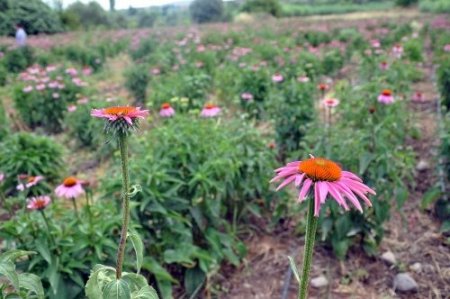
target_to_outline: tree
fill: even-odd
[[[50,7],[40,0],[16,0],[12,1],[4,0],[0,0],[0,35],[13,35],[15,31],[15,26],[18,22],[23,25],[28,34],[47,33],[54,33],[63,31],[62,24],[56,12],[52,11]]]
[[[64,13],[65,15],[69,15],[71,20],[78,20],[78,24],[76,24],[76,27],[82,26],[86,28],[102,25],[108,26],[110,24],[107,13],[103,9],[96,1],[92,1],[87,4],[78,1],[72,4],[68,7]]]
[[[224,11],[223,3],[222,0],[194,0],[190,6],[190,11],[191,17],[193,21],[199,23],[214,22],[221,21]]]
[[[110,6],[110,10],[111,12],[115,11],[115,0],[109,0]]]
[[[282,12],[281,5],[279,1],[280,0],[247,0],[243,5],[241,8],[241,11],[251,13],[265,13],[278,17],[281,15],[281,10]]]

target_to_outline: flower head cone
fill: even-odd
[[[100,118],[104,118],[107,120],[105,130],[108,133],[127,135],[131,132],[137,127],[139,119],[143,119],[149,114],[149,110],[143,110],[139,107],[127,106],[117,106],[101,109],[93,109],[91,112],[91,116]]]
[[[24,175],[20,175],[19,177],[20,183],[16,188],[17,190],[22,191],[26,189],[30,188],[36,185],[45,178],[42,176],[34,176]]]
[[[392,94],[392,91],[388,89],[384,89],[378,97],[378,102],[382,103],[383,104],[388,105],[394,103],[394,98]]]
[[[33,197],[27,200],[27,208],[31,210],[42,210],[44,209],[50,204],[51,200],[49,196],[36,196],[38,197]]]
[[[314,206],[314,216],[318,217],[320,213],[320,209],[328,197],[333,199],[346,210],[349,210],[349,202],[357,209],[362,212],[362,207],[358,199],[359,196],[368,206],[372,205],[367,196],[368,193],[375,195],[375,191],[364,184],[360,178],[351,172],[343,171],[339,165],[332,161],[322,158],[311,157],[310,159],[291,162],[284,166],[275,170],[276,175],[270,182],[282,180],[284,181],[277,187],[277,191],[286,186],[292,183],[299,188],[299,193],[298,200],[301,202],[305,200],[310,192],[313,194]]]
[[[73,199],[78,197],[83,194],[84,194],[84,190],[82,185],[82,181],[74,177],[67,177],[63,182],[62,184],[58,186],[55,190],[55,194],[59,197],[65,198],[68,199]]]
[[[221,110],[217,105],[211,104],[206,104],[203,108],[201,112],[201,117],[208,118],[212,118],[217,116],[220,114]]]

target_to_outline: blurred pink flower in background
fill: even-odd
[[[53,93],[52,92],[52,96],[54,99],[58,99],[60,97],[59,93],[55,93],[57,92]]]
[[[375,39],[373,40],[371,40],[371,46],[374,48],[380,48],[381,46],[381,44],[379,40]]]
[[[92,69],[89,67],[84,67],[82,71],[85,76],[88,76],[92,74]]]
[[[445,52],[450,52],[450,44],[446,44],[443,49],[444,49]]]
[[[67,108],[68,112],[73,112],[77,110],[77,106],[75,105],[69,105]]]
[[[392,50],[392,54],[397,58],[401,58],[403,54],[403,50],[404,51],[402,46],[398,44],[397,44],[393,46]]]
[[[412,101],[417,102],[421,102],[425,101],[425,99],[423,93],[419,91],[417,91],[413,94],[412,99]]]
[[[333,108],[339,105],[340,101],[338,99],[332,98],[327,98],[322,101],[323,105],[329,108]]]
[[[68,199],[74,199],[78,197],[83,194],[84,194],[84,190],[82,186],[82,181],[72,176],[70,176],[65,179],[62,184],[58,186],[55,190],[55,194],[59,197],[65,198]]]
[[[394,98],[390,89],[384,89],[378,97],[378,102],[379,102],[383,104],[391,104],[394,102]]]
[[[71,76],[76,76],[78,73],[78,71],[74,68],[67,68],[65,72]]]
[[[46,87],[46,85],[44,84],[39,84],[35,86],[36,90],[41,91],[45,89]]]
[[[310,79],[306,76],[299,76],[298,78],[297,76],[297,81],[301,83],[306,83],[310,81]]]
[[[380,62],[379,66],[381,70],[385,70],[389,69],[389,66],[387,62],[385,61],[381,61],[383,62]]]
[[[5,177],[4,173],[0,173],[0,183],[4,181],[3,180],[5,179]]]
[[[33,86],[29,85],[30,86],[25,86],[27,87],[23,88],[23,92],[28,93],[32,91],[33,91]]]
[[[275,73],[272,77],[272,81],[276,83],[279,83],[283,81],[284,79],[284,77],[279,73]]]
[[[17,190],[22,191],[25,189],[29,188],[36,185],[45,178],[42,176],[35,176],[23,175],[19,175],[19,179],[20,183],[16,188]]]
[[[42,210],[44,209],[50,204],[51,200],[49,196],[45,195],[44,196],[40,196],[34,197],[29,198],[27,202],[27,208],[31,210]]]
[[[254,98],[252,94],[248,92],[245,92],[241,94],[241,99],[245,100],[246,101],[250,101],[254,99],[252,98]]]
[[[220,114],[221,110],[218,106],[210,103],[209,103],[205,105],[204,106],[201,112],[201,117],[208,118],[214,117]]]
[[[175,114],[175,110],[173,109],[169,103],[163,103],[162,105],[159,113],[161,117],[165,117],[166,118],[171,117]]]

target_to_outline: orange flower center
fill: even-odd
[[[392,91],[388,89],[386,89],[382,91],[382,95],[387,96],[391,96],[392,95]]]
[[[167,109],[171,107],[169,103],[163,103],[161,107],[163,108],[161,109]]]
[[[325,84],[319,84],[319,89],[322,90],[322,91],[327,89],[329,87]]]
[[[216,105],[209,103],[205,105],[204,108],[207,109],[212,109],[218,107]]]
[[[33,183],[36,179],[36,177],[34,176],[30,176],[27,178],[27,182],[29,183]]]
[[[75,186],[78,182],[78,180],[74,177],[68,177],[64,180],[63,185],[66,187],[71,187]]]
[[[104,113],[107,114],[119,116],[125,116],[131,113],[136,111],[136,109],[135,107],[125,106],[116,106],[118,107],[114,107],[106,108],[104,109]]]
[[[314,181],[327,181],[331,182],[339,180],[341,178],[342,172],[341,168],[333,161],[322,158],[310,158],[312,159],[305,160],[300,163],[298,167],[299,171],[306,174],[307,177]]]
[[[44,209],[46,205],[46,203],[44,199],[38,198],[36,200],[35,198],[34,205],[35,205],[37,209]]]

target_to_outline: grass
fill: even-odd
[[[341,14],[349,13],[354,12],[359,12],[376,11],[392,9],[395,6],[393,2],[375,2],[373,3],[362,4],[348,3],[341,3],[319,4],[314,5],[310,4],[299,4],[289,3],[283,4],[282,11],[282,15],[286,17],[301,16],[318,15]]]

